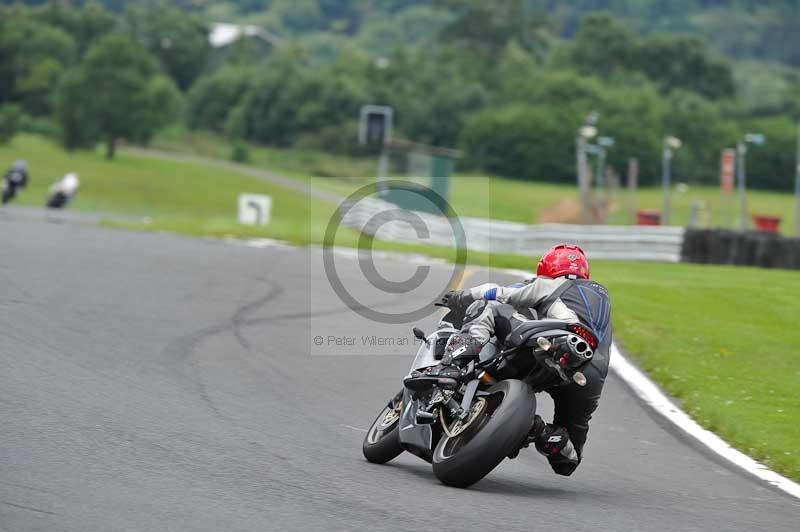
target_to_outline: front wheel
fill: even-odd
[[[518,380],[503,380],[487,390],[488,395],[477,398],[473,405],[473,412],[467,420],[467,426],[450,425],[434,451],[432,462],[434,473],[441,482],[451,486],[465,488],[480,480],[501,463],[504,458],[517,449],[531,428],[536,408],[535,396],[529,386]]]
[[[399,456],[404,450],[399,438],[399,423],[402,412],[402,399],[403,395],[402,390],[383,410],[376,419],[368,431],[362,445],[362,451],[366,459],[371,463],[384,464]]]

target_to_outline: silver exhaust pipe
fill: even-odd
[[[567,338],[567,342],[573,354],[585,360],[590,360],[593,356],[593,351],[587,342],[582,338],[571,333]]]

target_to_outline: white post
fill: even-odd
[[[577,175],[577,181],[580,195],[581,213],[581,222],[585,224],[589,222],[589,213],[590,209],[589,200],[589,196],[588,165],[586,150],[587,140],[584,135],[579,134],[576,141]]]
[[[740,204],[739,223],[740,229],[745,232],[749,226],[747,214],[746,197],[746,173],[745,166],[747,146],[744,140],[740,140],[737,144],[737,153],[738,157],[737,166],[737,170],[738,188]]]
[[[576,141],[577,177],[581,203],[581,222],[585,224],[591,221],[590,191],[591,185],[589,177],[589,171],[587,157],[587,152],[588,140],[597,134],[597,130],[594,126],[598,117],[597,113],[593,111],[586,118],[583,126],[579,129]]]
[[[672,156],[672,149],[665,143],[663,148],[662,161],[662,184],[663,192],[662,225],[669,225],[670,221],[670,193],[671,183],[670,164]]]
[[[798,121],[798,133],[797,146],[796,165],[795,188],[795,208],[794,213],[795,233],[795,237],[800,238],[800,121]]]

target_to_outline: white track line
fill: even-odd
[[[764,465],[732,447],[715,434],[703,428],[676,405],[662,392],[654,382],[622,355],[616,345],[612,345],[610,366],[632,389],[636,395],[651,407],[683,431],[696,439],[717,454],[751,474],[795,497],[800,499],[800,485],[785,477],[769,469]]]

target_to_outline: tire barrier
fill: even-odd
[[[740,232],[716,229],[686,229],[681,255],[682,261],[686,262],[710,264],[721,264],[762,267],[767,268],[800,269],[800,238],[786,238],[773,233],[763,232]]]

